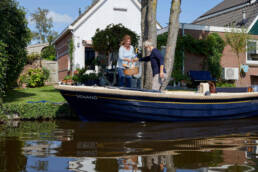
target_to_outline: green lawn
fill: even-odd
[[[5,104],[12,103],[25,103],[29,101],[40,101],[44,100],[52,102],[56,102],[58,103],[65,102],[65,100],[59,92],[52,86],[43,86],[45,87],[35,88],[28,88],[24,89],[18,88],[11,91],[4,97],[4,102]]]

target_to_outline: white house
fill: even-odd
[[[85,65],[85,59],[95,57],[95,51],[91,47],[91,41],[97,29],[104,29],[107,25],[112,24],[121,24],[135,32],[140,36],[141,34],[141,4],[139,0],[96,0],[93,4],[70,25],[62,32],[54,42],[57,52],[57,56],[59,67],[59,80],[61,80],[67,75],[69,70],[69,66],[68,43],[70,39],[74,39],[75,48],[73,57],[74,57],[73,63],[75,68],[83,68]],[[158,23],[156,28],[160,29],[162,28]]]

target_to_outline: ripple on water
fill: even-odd
[[[258,119],[243,120],[191,123],[87,123],[75,121],[22,122],[14,125],[0,125],[0,171],[46,171],[50,172],[55,171],[117,171],[174,171],[172,170],[198,171],[257,171],[258,155]]]

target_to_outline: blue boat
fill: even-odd
[[[169,91],[159,92],[143,90],[101,87],[87,86],[69,86],[61,85],[56,87],[68,102],[72,108],[79,116],[82,120],[89,121],[159,121],[163,122],[180,121],[208,121],[213,120],[236,119],[258,116],[258,93],[253,92],[235,93],[217,93],[206,96],[200,93],[184,91],[184,92]]]

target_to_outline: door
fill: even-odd
[[[90,70],[95,70],[95,66],[94,62],[95,58],[95,52],[93,48],[87,47],[85,49],[85,67],[88,66]]]

